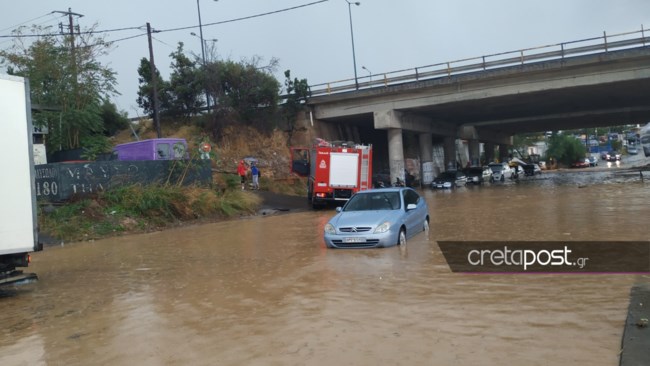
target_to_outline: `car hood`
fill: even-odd
[[[392,224],[396,220],[400,210],[378,210],[374,211],[357,211],[341,212],[331,219],[330,223],[336,227],[358,226],[367,226],[373,228],[386,221],[391,221]]]

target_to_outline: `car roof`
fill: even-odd
[[[399,192],[403,190],[410,189],[412,189],[408,187],[386,187],[382,188],[376,188],[360,191],[355,194],[382,192]]]

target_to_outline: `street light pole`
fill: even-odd
[[[207,52],[209,53],[210,51],[209,52],[208,42],[218,42],[218,39],[213,38],[211,39],[203,39],[203,41],[202,41]],[[194,36],[200,39],[200,36],[198,35],[194,32],[190,32],[190,35]],[[204,60],[205,63],[207,63],[207,57],[205,62]]]
[[[350,28],[352,45],[353,61],[355,80],[355,87],[357,90],[359,89],[357,73],[356,61],[355,50],[354,42],[353,27],[352,23],[351,6],[353,4],[357,6],[358,6],[362,3],[358,2],[351,2],[348,0],[344,0],[348,3],[349,13]]]
[[[372,80],[372,73],[369,69],[364,66],[362,66],[362,69],[366,70],[369,74],[369,81],[371,84]]]

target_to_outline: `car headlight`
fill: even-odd
[[[387,232],[390,228],[390,222],[385,222],[380,225],[374,230],[374,233],[383,233]]]
[[[328,234],[335,234],[336,232],[336,231],[333,225],[329,223],[327,223],[324,228],[324,232]]]

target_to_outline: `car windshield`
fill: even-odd
[[[456,178],[456,173],[454,172],[441,172],[437,179],[442,180],[455,180]]]
[[[489,168],[494,172],[499,172],[503,170],[503,166],[501,165],[490,165]]]
[[[400,201],[399,192],[396,191],[392,192],[382,192],[362,193],[358,193],[351,198],[344,208],[343,211],[347,212],[352,211],[387,210],[396,210],[400,208]]]

